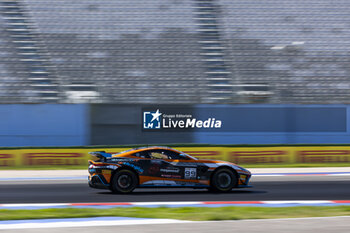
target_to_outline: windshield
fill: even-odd
[[[184,155],[190,158],[190,159],[197,160],[198,160],[198,159],[181,151],[171,148],[173,150],[179,153],[180,154]]]

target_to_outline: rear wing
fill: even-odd
[[[94,152],[89,152],[89,154],[99,158],[103,160],[106,160],[104,159],[108,158],[112,157],[112,154],[108,153],[107,153],[104,151],[96,151]]]

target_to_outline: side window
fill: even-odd
[[[187,158],[185,157],[183,157],[179,155],[180,154],[174,151],[166,150],[165,150],[162,152],[168,156],[168,159],[173,160],[182,160]]]
[[[161,159],[178,160],[182,160],[187,159],[187,157],[183,157],[179,155],[180,154],[174,151],[158,149],[156,150],[152,150],[148,151],[148,154],[149,158],[154,159]]]
[[[169,159],[168,155],[163,152],[165,151],[150,151],[150,154],[149,154],[152,159]]]
[[[169,159],[173,160],[177,160],[181,159],[181,158],[178,153],[171,151],[166,151],[166,152],[168,155]]]
[[[147,154],[149,153],[146,153],[143,151],[135,153],[133,155],[140,158],[149,158],[151,157]]]

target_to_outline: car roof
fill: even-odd
[[[160,149],[169,150],[179,152],[181,152],[177,150],[169,147],[163,146],[150,146],[148,147],[142,147],[134,148],[114,154],[115,155],[128,155],[132,154],[136,152],[147,151],[147,150]]]

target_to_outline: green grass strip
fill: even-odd
[[[160,218],[186,220],[200,221],[223,220],[257,219],[291,218],[312,217],[341,216],[350,216],[350,206],[333,206],[329,207],[315,206],[308,207],[302,206],[304,207],[221,207],[217,208],[211,207],[192,207],[170,208],[163,207],[153,208],[136,207],[122,208],[95,209],[91,208],[85,208],[81,209],[77,208],[49,209],[33,210],[0,210],[0,220],[42,219],[57,218],[72,218],[112,216],[125,217],[154,218]]]

